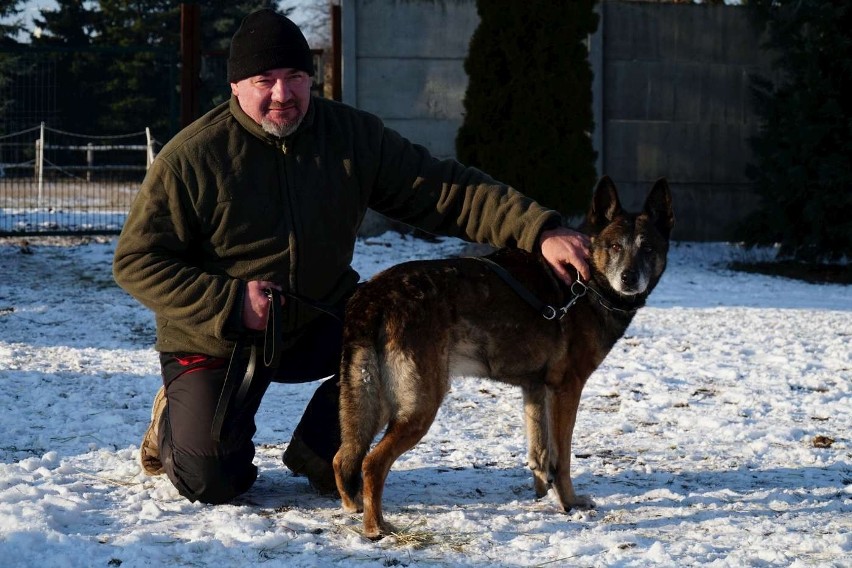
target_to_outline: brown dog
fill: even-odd
[[[572,435],[583,385],[624,332],[636,311],[643,305],[665,269],[673,218],[670,192],[665,179],[655,183],[640,214],[629,214],[622,210],[614,183],[606,176],[599,181],[582,230],[591,237],[591,281],[567,287],[558,281],[542,258],[522,251],[499,251],[488,258],[503,269],[474,258],[411,262],[389,268],[362,286],[348,303],[340,379],[342,444],[334,459],[336,482],[346,512],[364,511],[364,535],[374,539],[393,531],[382,515],[382,494],[387,475],[396,458],[419,442],[430,427],[455,375],[486,377],[523,388],[530,465],[537,497],[545,495],[552,483],[562,509],[594,507],[591,498],[575,493],[570,475]],[[371,452],[371,442],[386,425],[386,433]],[[509,279],[521,284],[522,292],[514,288]]]

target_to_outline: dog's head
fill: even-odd
[[[639,300],[647,296],[656,285],[665,268],[670,236],[674,223],[670,190],[667,182],[663,177],[655,183],[647,197],[642,212],[629,214],[622,209],[615,185],[609,177],[604,176],[597,184],[591,206],[587,214],[582,230],[591,237],[590,263],[596,284],[610,290],[622,298]]]

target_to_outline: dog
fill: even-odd
[[[643,305],[665,270],[671,230],[674,223],[670,190],[665,179],[658,180],[648,194],[642,212],[632,214],[623,211],[614,182],[605,176],[597,183],[590,208],[579,231],[590,235],[590,282],[576,282],[569,287],[557,279],[541,256],[518,250],[500,250],[483,260],[470,258],[407,262],[386,270],[360,286],[347,306],[340,377],[340,412],[342,443],[333,460],[335,479],[345,512],[363,512],[363,535],[375,540],[395,531],[382,514],[382,495],[387,475],[395,460],[418,443],[430,427],[454,377],[478,375],[522,388],[528,447],[528,464],[532,471],[536,497],[543,497],[552,486],[563,510],[594,508],[592,498],[575,493],[570,474],[572,436],[582,390],[589,378],[627,328],[637,310]],[[372,442],[384,427],[386,432],[371,451]]]

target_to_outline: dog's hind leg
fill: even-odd
[[[419,363],[409,358],[400,350],[386,358],[387,374],[384,378],[388,391],[393,393],[390,403],[392,415],[384,436],[364,460],[363,469],[364,535],[374,540],[394,531],[393,527],[384,521],[382,510],[382,497],[386,479],[392,465],[402,454],[416,445],[429,430],[448,388],[448,362],[446,358],[446,341],[433,336],[427,347],[416,350],[420,357]]]
[[[341,392],[340,399],[341,445],[333,460],[336,484],[341,497],[343,509],[348,512],[359,512],[363,510],[361,487],[361,471],[364,458],[369,450],[372,441],[387,421],[386,403],[383,398],[381,380],[376,353],[371,344],[358,346],[353,343],[345,349],[342,359],[340,381]]]
[[[551,484],[551,470],[548,425],[545,402],[546,390],[542,383],[523,387],[524,412],[528,446],[528,465],[532,472],[536,497],[543,497],[548,491]]]
[[[364,515],[363,520],[365,537],[376,539],[395,531],[394,527],[384,520],[382,510],[382,499],[385,482],[390,469],[397,458],[417,444],[428,431],[436,412],[432,412],[430,416],[415,417],[405,422],[391,422],[383,438],[365,458],[363,469],[364,476],[363,489]]]

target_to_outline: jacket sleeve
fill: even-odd
[[[390,217],[435,234],[458,237],[474,242],[490,244],[499,247],[519,248],[532,252],[537,246],[538,237],[542,231],[559,225],[562,219],[558,212],[548,209],[511,187],[495,180],[476,168],[466,167],[452,159],[439,160],[431,156],[426,148],[412,143],[391,129],[383,127],[381,139],[380,161],[369,206]]]
[[[121,287],[156,314],[157,318],[167,325],[169,320],[179,320],[185,325],[196,327],[200,334],[227,339],[233,326],[228,317],[237,310],[236,302],[240,297],[241,282],[226,275],[207,272],[200,266],[197,231],[190,220],[195,216],[187,214],[192,205],[186,197],[187,191],[177,191],[183,184],[162,160],[156,159],[152,165],[133,203],[116,246],[113,264],[114,278]]]

